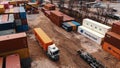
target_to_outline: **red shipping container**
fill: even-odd
[[[110,44],[119,49],[120,49],[120,35],[113,32],[107,32],[105,36],[105,37],[104,41]]]
[[[27,19],[21,19],[22,23],[22,25],[27,25],[28,24]]]
[[[0,68],[3,68],[3,57],[0,57]]]
[[[120,35],[120,22],[116,22],[118,23],[113,23],[112,28],[112,30],[111,31],[116,33]]]
[[[26,33],[24,32],[22,33],[12,34],[8,35],[0,36],[0,53],[8,52],[20,49],[24,48],[28,48],[27,39]]]
[[[6,66],[5,64],[6,68],[21,68],[20,59],[19,55],[17,54],[12,54],[14,55],[10,55],[6,57]]]

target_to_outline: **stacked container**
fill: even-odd
[[[106,33],[107,32],[112,28],[110,27],[105,25],[98,22],[94,21],[90,19],[84,19],[83,21],[83,25],[78,27],[78,32],[92,40],[99,44],[101,44],[103,40]]]
[[[62,26],[62,23],[65,22],[73,21],[75,19],[71,17],[66,15],[67,14],[65,14],[61,12],[56,10],[57,11],[51,11],[50,14],[50,18],[52,22],[58,26]]]
[[[108,32],[106,33],[104,42],[102,46],[104,50],[108,52],[120,60],[120,23],[118,22],[113,24],[111,32]]]
[[[72,31],[77,31],[79,25],[80,27],[80,25],[78,22],[74,21],[69,21],[71,22],[66,22],[62,23],[62,28],[69,32]]]
[[[15,34],[12,34],[8,35],[0,36],[0,56],[4,56],[15,53],[19,54],[21,59],[24,59],[29,58],[29,51],[28,46],[26,33],[19,33]]]
[[[19,12],[20,10],[19,14],[19,18],[21,19],[16,19],[16,23],[20,23],[18,24],[16,24],[16,30],[17,32],[21,32],[28,31],[28,27],[29,29],[28,25],[27,20],[26,12],[24,8],[25,7],[19,7]]]
[[[5,15],[0,15],[0,21],[1,19],[0,24],[0,35],[4,35],[11,34],[15,33],[15,27],[14,18],[13,14],[8,14],[10,15],[6,14],[3,14]]]

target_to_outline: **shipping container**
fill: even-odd
[[[22,24],[22,23],[21,19],[15,19],[15,25],[17,26],[21,26]]]
[[[70,25],[66,22],[64,23],[62,23],[62,28],[69,32],[72,31],[72,26]]]
[[[9,22],[14,23],[14,14],[9,14],[8,21]]]
[[[0,56],[0,68],[3,68],[3,62],[4,64],[3,60],[4,61],[2,56],[1,58]]]
[[[105,35],[106,33],[107,32],[112,28],[108,26],[95,21],[87,18],[83,20],[83,26],[84,26],[99,33]]]
[[[15,50],[24,48],[28,48],[27,39],[26,33],[23,32],[23,33],[12,34],[8,35],[0,36],[0,53],[7,52]]]
[[[20,18],[22,19],[26,19],[26,12],[24,8],[25,7],[21,7],[19,8],[20,12]]]
[[[20,60],[20,56],[17,54],[13,54],[6,57],[6,62],[5,67],[8,68],[21,68]]]
[[[62,23],[63,19],[63,13],[62,13],[58,11],[51,11],[50,14],[51,12],[51,16],[50,17],[52,22],[58,26],[62,26],[63,21]]]
[[[0,5],[0,13],[4,13],[5,11],[4,5]]]
[[[104,37],[104,35],[100,34],[99,33],[92,30],[83,26],[79,26],[78,29],[78,33],[79,33],[94,41],[100,45],[101,44]]]
[[[5,35],[7,35],[16,33],[15,29],[8,29],[10,30],[6,30],[0,31],[0,36]]]
[[[112,30],[111,31],[116,33],[119,34],[120,34],[120,22],[116,22],[118,23],[113,23],[112,28]]]
[[[6,30],[13,29],[15,28],[15,24],[16,23],[9,21],[8,14],[4,14],[6,15],[2,15],[2,19],[0,23],[0,31]]]
[[[22,23],[22,25],[28,25],[27,19],[21,19]]]
[[[117,48],[120,49],[120,35],[113,32],[107,32],[105,36],[105,37],[104,41],[111,44],[112,45]]]
[[[77,30],[77,26],[71,22],[67,22],[68,24],[72,26],[72,31],[76,31]]]
[[[12,51],[11,51],[0,53],[0,56],[3,56],[4,57],[11,54],[19,54],[21,59],[25,59],[30,58],[29,51],[29,49],[27,48],[21,48],[23,49],[19,49]]]
[[[21,25],[16,27],[16,32],[22,32],[30,30],[29,29],[28,25]]]
[[[78,26],[80,26],[80,23],[75,21],[71,21],[72,23],[76,25],[77,29],[76,30],[77,32]]]
[[[40,44],[43,49],[43,50],[47,51],[49,49],[47,49],[49,45],[52,45],[53,44],[53,40],[51,40],[45,32],[40,28],[36,28],[34,29],[34,33],[36,37],[36,38],[40,43]]]
[[[117,48],[110,44],[106,42],[104,42],[104,44],[102,46],[103,49],[108,52],[114,56],[118,59],[120,60],[120,49]]]

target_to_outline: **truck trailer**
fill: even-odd
[[[56,61],[59,60],[59,50],[57,46],[56,48],[56,46],[53,41],[54,40],[51,40],[45,32],[40,28],[34,28],[34,30],[33,30],[36,38],[39,44],[43,49],[46,53],[48,57],[52,58],[51,59]]]

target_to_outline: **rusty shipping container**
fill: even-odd
[[[27,39],[26,33],[24,32],[22,33],[12,34],[8,35],[0,36],[0,53],[7,52],[15,50],[24,48],[28,48]]]
[[[3,57],[0,57],[0,68],[3,68]]]
[[[10,55],[6,57],[6,65],[5,63],[6,68],[21,68],[20,60],[20,56],[17,54],[12,54],[14,55]]]
[[[104,42],[102,46],[103,49],[111,54],[116,57],[116,58],[120,60],[120,49],[117,48],[110,44],[106,42]]]
[[[120,22],[116,22],[118,23],[113,23],[112,28],[112,30],[111,31],[116,33],[120,35]]]
[[[113,32],[107,32],[105,36],[105,37],[104,41],[110,44],[119,49],[120,49],[120,35]]]
[[[51,21],[58,26],[61,26],[62,24],[63,18],[63,14],[61,12],[57,11],[51,11],[51,15],[50,18],[51,16]]]

